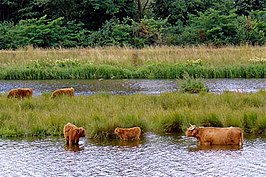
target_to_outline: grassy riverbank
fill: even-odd
[[[266,46],[260,47],[240,46],[242,47],[227,47],[214,49],[206,47],[187,47],[183,48],[177,47],[160,47],[139,49],[123,48],[98,48],[76,49],[36,49],[30,48],[13,51],[0,51],[0,79],[101,79],[142,78],[148,78],[152,79],[161,78],[181,78],[185,72],[194,76],[206,78],[266,78]]]
[[[44,95],[23,100],[11,99],[7,99],[5,94],[0,96],[0,136],[5,137],[44,136],[61,136],[63,127],[68,122],[72,122],[87,129],[88,138],[94,138],[113,137],[113,130],[118,126],[123,127],[140,126],[145,132],[149,131],[157,133],[179,133],[184,132],[189,123],[204,126],[237,126],[241,127],[248,133],[260,134],[266,132],[266,91],[261,91],[257,93],[232,93],[216,94],[208,93],[200,94],[170,93],[159,95],[129,95],[125,96],[117,95],[107,95],[77,96],[73,98],[65,97],[57,99],[50,99],[49,95]]]

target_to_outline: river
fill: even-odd
[[[245,136],[244,144],[242,147],[234,146],[216,146],[206,147],[197,145],[197,141],[193,138],[188,138],[183,135],[171,135],[163,136],[150,133],[146,133],[140,142],[124,142],[119,140],[109,141],[93,141],[82,137],[79,146],[68,148],[65,144],[63,137],[38,139],[0,139],[0,177],[7,177],[27,176],[32,177],[51,177],[56,176],[77,177],[99,176],[110,177],[119,176],[136,177],[140,176],[149,177],[153,176],[160,177],[220,176],[266,176],[266,137],[253,137]],[[160,94],[166,92],[174,92],[180,89],[176,80],[105,80],[101,81],[95,80],[74,80],[12,81],[0,80],[0,93],[4,93],[13,88],[20,87],[33,87],[35,97],[46,92],[50,92],[56,89],[66,87],[74,87],[76,95],[88,95],[100,93],[117,94],[134,94],[138,93],[151,94]],[[204,82],[213,93],[221,93],[225,91],[250,92],[254,92],[266,88],[266,79],[205,79]]]
[[[174,92],[179,89],[179,85],[177,80],[164,80],[134,79],[130,79],[128,80],[101,80],[103,81],[95,80],[31,80],[13,80],[9,81],[5,80],[0,80],[0,93],[4,93],[8,92],[11,88],[26,87],[31,87],[34,91],[34,95],[40,95],[46,92],[51,92],[56,89],[60,88],[71,87],[75,87],[75,95],[88,95],[101,93],[114,94],[134,94],[138,93],[149,94],[159,94],[167,92]],[[262,89],[266,89],[266,79],[204,79],[203,82],[208,87],[210,92],[219,93],[226,91],[249,92],[255,92]]]
[[[29,140],[22,140],[0,139],[0,177],[21,176],[47,177],[58,176],[63,176],[70,177],[74,176],[85,177],[91,176],[118,177],[122,176],[133,177],[142,176],[149,177],[154,176],[158,177],[207,176],[266,176],[266,138],[254,137],[245,137],[244,143],[243,147],[225,146],[213,146],[208,148],[198,146],[197,141],[193,138],[188,138],[182,135],[172,135],[162,136],[149,133],[146,133],[140,142],[131,142],[127,143],[119,140],[106,142],[100,141],[96,142],[85,138],[82,138],[78,147],[70,149],[66,147],[63,138],[52,138]]]

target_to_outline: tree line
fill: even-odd
[[[154,45],[206,45],[215,46],[248,44],[253,45],[264,45],[266,41],[266,0],[25,0],[21,1],[13,0],[0,0],[0,49],[14,49],[29,46],[46,48],[51,47],[61,47],[65,48],[76,47],[121,46],[135,47],[139,48]]]

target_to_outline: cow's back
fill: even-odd
[[[201,144],[218,145],[242,145],[243,141],[243,132],[241,128],[236,127],[224,128],[206,127],[200,127],[199,129],[199,133],[198,138]]]
[[[227,140],[226,144],[231,145],[236,145],[234,144],[242,145],[243,141],[243,130],[241,128],[235,127],[231,127],[229,128],[228,129],[227,136]]]

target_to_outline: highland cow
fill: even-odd
[[[114,131],[114,135],[115,133],[120,139],[125,140],[134,140],[134,139],[138,140],[140,139],[141,131],[140,127],[125,128],[121,128],[117,127]]]
[[[196,137],[201,145],[243,145],[243,131],[241,128],[237,127],[220,128],[216,127],[198,127],[194,125],[191,125],[186,131],[186,133],[185,133],[187,137]]]
[[[13,89],[8,92],[8,96],[6,97],[11,98],[13,97],[14,98],[22,98],[20,99],[24,98],[28,98],[32,97],[33,93],[33,92],[32,88],[16,88],[18,89]]]
[[[63,131],[65,140],[66,140],[66,144],[73,145],[78,145],[78,144],[80,137],[85,137],[85,129],[82,127],[78,127],[71,123],[67,123],[64,127]]]
[[[57,97],[61,95],[74,96],[74,88],[70,87],[72,88],[65,88],[56,90],[52,93],[51,97],[53,98]]]

